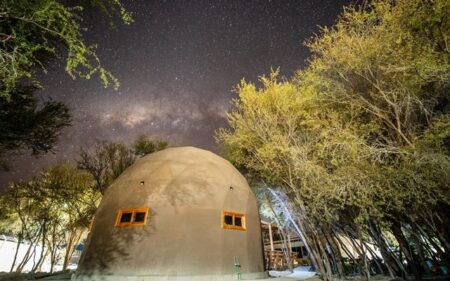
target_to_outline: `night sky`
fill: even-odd
[[[237,96],[231,91],[243,77],[248,81],[256,81],[258,76],[269,73],[271,67],[280,67],[282,75],[289,77],[295,70],[305,66],[309,53],[302,43],[320,30],[319,26],[331,26],[349,0],[332,0],[252,1],[248,0],[208,1],[162,1],[137,0],[127,1],[126,6],[134,15],[134,23],[128,26],[118,22],[115,29],[98,14],[92,11],[85,15],[84,26],[88,28],[85,37],[88,43],[98,44],[97,52],[104,66],[120,79],[120,90],[104,89],[98,79],[85,80],[81,79],[73,80],[64,72],[64,58],[50,62],[49,71],[42,79],[45,89],[39,94],[42,100],[52,99],[64,102],[72,109],[73,126],[64,130],[54,152],[40,157],[23,156],[11,158],[12,172],[0,172],[0,188],[5,186],[8,181],[22,178],[27,179],[43,168],[59,160],[71,160],[76,159],[80,146],[91,146],[97,138],[130,143],[136,135],[145,133],[158,138],[166,139],[174,146],[194,146],[218,152],[213,138],[215,130],[226,125],[226,113],[230,106],[230,100]]]

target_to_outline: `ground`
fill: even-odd
[[[72,272],[68,271],[66,272],[62,272],[51,275],[47,273],[36,274],[33,276],[28,274],[6,273],[0,273],[0,281],[28,281],[32,280],[55,281],[66,281],[70,279]],[[285,272],[278,272],[270,271],[271,275],[278,276],[261,280],[261,279],[252,281],[261,281],[267,280],[276,281],[296,281],[300,280],[313,281],[323,281],[314,272],[310,272],[302,270],[298,270],[293,273]],[[376,276],[372,276],[371,281],[389,281],[392,279],[387,276],[378,275]],[[355,280],[354,281],[360,280],[358,275],[357,277],[345,279],[347,281]],[[251,281],[253,280],[245,280],[247,281]]]
[[[5,273],[0,273],[0,281],[19,281],[40,280],[65,281],[70,280],[72,272],[65,272],[61,273],[56,273],[52,275],[46,274],[37,274],[33,276],[28,274],[19,274],[11,273],[13,274]],[[300,278],[295,277],[294,275],[287,277],[269,278],[264,280],[282,281],[286,281],[305,280],[305,277],[299,275]],[[308,278],[308,281],[323,281],[315,276],[314,278]],[[264,281],[259,279],[254,281]],[[250,279],[246,281],[251,281]]]

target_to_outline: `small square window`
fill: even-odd
[[[224,224],[229,225],[233,225],[233,216],[231,215],[225,215],[224,218]]]
[[[127,213],[129,212],[125,213],[122,213],[120,219],[120,223],[124,223],[131,222],[132,214],[131,212]]]
[[[235,221],[234,225],[237,226],[242,227],[242,217],[235,216],[237,217],[235,217]]]
[[[229,211],[224,211],[222,217],[222,227],[226,229],[242,230],[246,230],[245,219],[245,215],[243,214],[236,213]]]
[[[146,222],[148,214],[148,208],[134,208],[132,209],[120,209],[117,217],[115,226],[119,227],[134,226],[141,226],[146,224]]]
[[[136,211],[134,220],[135,224],[137,222],[143,222],[145,221],[146,213],[147,212],[137,212]]]

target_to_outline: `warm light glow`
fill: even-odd
[[[245,215],[243,214],[233,212],[229,211],[223,211],[222,214],[222,228],[227,229],[242,230],[246,230],[246,224]]]
[[[129,209],[120,209],[118,212],[118,217],[117,215],[115,226],[118,227],[139,226],[141,226],[146,225],[149,208],[131,208]]]

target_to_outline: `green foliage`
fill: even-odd
[[[16,213],[17,216],[29,217],[34,221],[27,226],[31,227],[35,227],[40,224],[40,220],[53,221],[60,223],[65,222],[64,228],[67,230],[71,227],[87,227],[95,211],[100,198],[98,193],[95,192],[93,186],[93,179],[90,174],[79,170],[73,165],[66,163],[57,164],[43,171],[32,180],[25,182],[17,182],[11,184],[2,198],[4,206],[9,206],[5,210],[9,210],[9,215]],[[8,215],[8,211],[4,212]]]
[[[360,153],[364,146],[351,129],[337,122],[336,113],[332,111],[324,112],[309,93],[302,93],[296,85],[288,81],[279,82],[275,71],[269,77],[262,77],[261,81],[262,87],[258,90],[254,84],[242,82],[238,88],[239,100],[235,100],[235,110],[229,114],[229,121],[232,131],[220,130],[217,136],[223,143],[223,148],[232,162],[245,167],[256,178],[262,179],[270,184],[286,186],[298,193],[307,203],[311,212],[324,219],[333,217],[336,208],[343,207],[343,201],[350,206],[364,200],[364,188],[369,184],[367,175],[361,173],[356,165],[368,165],[362,159],[368,152]]]
[[[141,135],[137,136],[137,137],[133,143],[132,147],[133,145],[134,154],[140,157],[165,149],[168,145],[168,141],[162,140],[153,139],[148,136],[144,134]]]
[[[4,157],[5,153],[17,152],[21,150],[31,150],[33,154],[45,153],[50,151],[62,129],[70,124],[70,115],[67,107],[59,102],[46,102],[39,106],[35,91],[42,88],[36,74],[40,72],[47,73],[46,64],[51,60],[65,55],[65,71],[74,79],[78,77],[89,79],[95,75],[99,76],[105,87],[112,85],[116,90],[119,86],[119,82],[112,74],[103,67],[100,60],[95,51],[96,45],[86,45],[83,37],[82,14],[84,9],[97,9],[107,16],[110,21],[116,17],[120,17],[126,25],[132,22],[131,14],[126,11],[119,0],[92,0],[79,2],[77,6],[70,7],[66,1],[52,0],[40,0],[36,1],[22,0],[1,0],[0,5],[0,157]],[[0,158],[0,165],[2,169],[8,169],[8,163]]]
[[[81,14],[83,6],[68,7],[63,2],[55,0],[41,0],[37,1],[21,0],[4,0],[0,4],[0,98],[7,100],[11,99],[11,94],[20,84],[27,83],[39,87],[40,84],[36,77],[37,68],[46,71],[45,64],[49,59],[57,56],[62,46],[67,52],[65,71],[74,79],[78,77],[89,79],[94,75],[98,75],[105,87],[112,84],[114,88],[119,88],[119,82],[112,74],[103,67],[95,51],[96,45],[86,45],[83,38],[81,23],[82,19]],[[109,16],[119,14],[125,23],[131,23],[131,15],[126,11],[118,0],[97,0],[86,2],[86,6],[92,5],[99,8]]]
[[[52,266],[57,259],[57,249],[65,247],[69,259],[82,234],[86,230],[93,217],[100,199],[100,194],[95,190],[92,176],[88,173],[79,170],[74,166],[68,163],[61,163],[53,166],[43,171],[30,181],[12,183],[0,199],[2,206],[0,225],[2,232],[17,236],[20,242],[24,239],[29,240],[29,250],[39,242],[50,251]],[[20,272],[31,257],[28,250],[21,262],[14,264],[12,268]],[[40,262],[36,262],[33,271],[38,270]],[[6,227],[7,222],[12,226]],[[43,260],[41,255],[39,261]]]
[[[101,195],[93,189],[93,178],[89,173],[79,170],[75,166],[68,163],[57,164],[42,172],[39,177],[35,182],[45,197],[40,201],[47,203],[45,200],[51,200],[46,209],[54,208],[55,213],[61,213],[65,214],[66,224],[64,229],[70,229],[78,227],[88,227],[91,220],[96,210]]]
[[[123,171],[134,163],[137,157],[142,157],[148,154],[164,149],[168,146],[168,142],[163,140],[155,140],[143,134],[138,136],[132,144],[132,148],[127,147],[124,143],[120,142],[102,141],[97,141],[96,145],[90,149],[84,148],[82,147],[80,151],[80,158],[78,162],[78,166],[79,168],[88,172],[92,175],[96,183],[97,190],[103,194],[108,186],[118,177],[122,174]]]
[[[340,104],[343,118],[357,118],[377,144],[388,148],[404,144],[411,145],[417,136],[423,132],[433,114],[448,110],[444,107],[448,102],[448,87],[450,76],[449,50],[445,43],[450,35],[450,20],[447,15],[450,8],[448,1],[442,0],[425,2],[401,0],[394,5],[388,1],[375,1],[368,12],[348,8],[337,24],[331,29],[325,28],[320,36],[311,41],[307,45],[315,55],[310,61],[310,65],[307,70],[298,74],[297,81],[306,87],[313,87],[315,92],[331,102]],[[347,116],[351,111],[353,116]]]
[[[436,205],[436,197],[448,200],[448,115],[446,107],[450,68],[448,51],[444,43],[450,34],[449,19],[443,15],[450,10],[448,1],[432,1],[430,5],[420,1],[399,1],[394,5],[384,1],[376,1],[369,10],[347,9],[335,27],[327,29],[307,45],[315,53],[308,68],[298,72],[292,81],[277,81],[278,72],[272,72],[270,77],[262,77],[260,90],[254,84],[243,81],[238,87],[239,99],[235,101],[233,112],[228,116],[232,131],[222,130],[218,132],[218,140],[222,142],[229,158],[270,183],[288,186],[298,192],[321,217],[334,218],[336,210],[358,206],[357,216],[383,216],[385,209],[401,212],[414,206]],[[436,35],[431,30],[440,30]]]
[[[29,87],[15,90],[11,94],[11,101],[7,102],[0,98],[0,156],[3,156],[6,152],[23,149],[31,150],[34,155],[50,151],[53,146],[56,142],[62,128],[69,126],[71,123],[71,119],[68,107],[59,102],[48,101],[39,106],[33,88]]]
[[[89,7],[93,7],[98,9],[104,14],[108,17],[112,25],[113,25],[112,19],[116,18],[120,18],[125,24],[131,24],[133,21],[132,13],[126,10],[120,1],[121,0],[89,0],[85,1],[81,1],[81,5]]]
[[[106,189],[112,182],[115,179],[127,168],[135,162],[135,156],[132,150],[126,147],[126,145],[122,143],[117,143],[106,141],[98,141],[94,148],[92,149],[81,148],[80,155],[80,159],[78,162],[78,167],[82,170],[89,172],[93,177],[96,183],[96,190],[103,194]]]
[[[306,69],[300,70],[290,79],[279,79],[279,71],[272,71],[269,77],[262,76],[260,87],[244,81],[237,87],[238,98],[228,116],[229,129],[222,129],[217,132],[217,139],[230,160],[249,174],[254,181],[281,187],[308,217],[308,221],[326,233],[331,229],[364,239],[365,234],[380,242],[381,229],[392,231],[412,267],[423,265],[425,260],[416,262],[421,253],[409,253],[406,237],[416,237],[419,227],[425,228],[420,235],[430,243],[437,241],[439,247],[445,248],[440,257],[442,261],[450,262],[450,248],[444,245],[450,241],[450,233],[445,230],[450,220],[448,213],[450,204],[449,105],[450,60],[448,42],[450,35],[450,2],[445,0],[421,1],[402,0],[398,1],[378,0],[362,8],[346,8],[334,27],[323,29],[322,33],[306,44],[313,54]],[[389,265],[399,273],[403,269],[393,262]],[[425,250],[429,244],[414,241]]]

